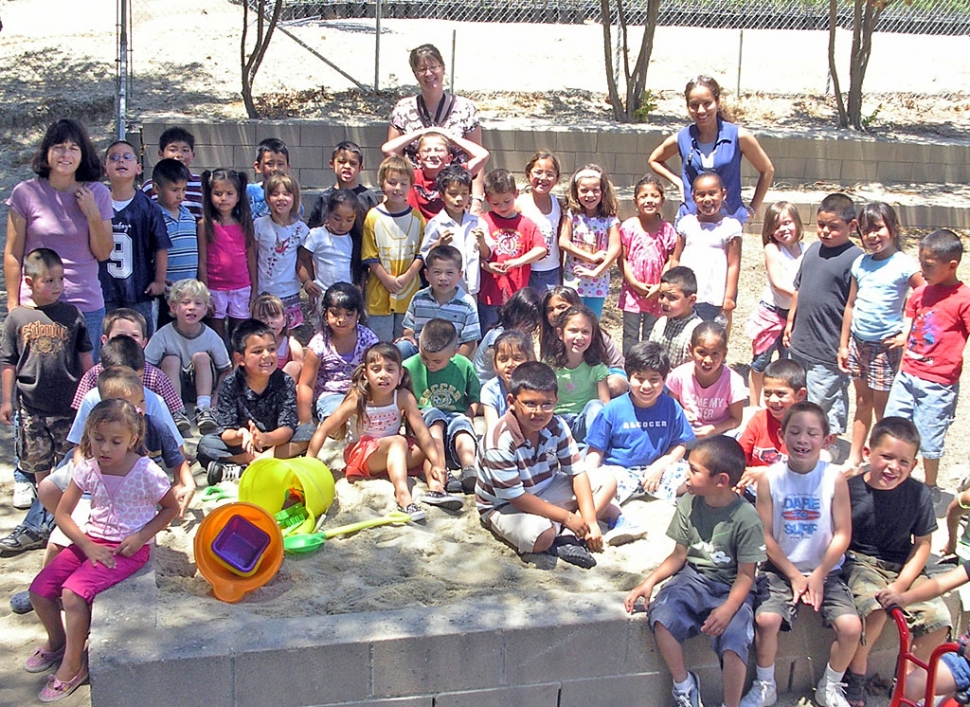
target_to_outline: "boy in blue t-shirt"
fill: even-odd
[[[288,174],[290,170],[289,153],[287,146],[283,141],[277,138],[266,138],[257,145],[257,155],[253,165],[258,181],[247,184],[246,194],[250,204],[250,209],[253,221],[262,216],[270,214],[270,210],[265,198],[264,185],[271,176]],[[299,210],[302,216],[302,205]]]
[[[138,312],[146,319],[149,338],[154,332],[157,315],[157,297],[164,293],[167,268],[167,253],[172,244],[162,214],[147,195],[135,188],[136,177],[141,173],[141,166],[137,161],[135,148],[127,141],[119,140],[110,145],[105,154],[105,171],[109,179],[114,213],[112,220],[114,247],[109,259],[99,264],[99,278],[104,297],[106,313],[125,306]]]
[[[585,440],[589,447],[586,458],[588,470],[606,464],[618,479],[618,496],[621,503],[637,492],[643,492],[675,502],[686,479],[686,469],[682,463],[687,443],[694,439],[693,430],[681,406],[664,391],[664,381],[669,371],[669,360],[660,343],[644,341],[633,346],[625,357],[625,368],[630,384],[630,392],[612,400],[603,408],[591,424]],[[620,516],[615,525],[604,537],[608,544],[615,545],[643,536],[643,532],[634,528],[625,516]]]

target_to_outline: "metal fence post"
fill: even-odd
[[[379,93],[380,54],[381,17],[381,0],[375,0],[375,65],[374,92]]]

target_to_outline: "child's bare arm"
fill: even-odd
[[[462,150],[468,157],[466,167],[473,176],[477,175],[486,165],[490,157],[489,151],[482,146],[470,140],[450,134],[446,136],[448,140]]]
[[[368,264],[370,270],[377,278],[383,287],[392,294],[398,294],[404,287],[397,281],[397,279],[388,272],[380,262],[372,262]]]
[[[742,605],[754,586],[755,572],[755,563],[739,563],[736,578],[726,600],[718,607],[711,612],[700,629],[703,633],[713,636],[720,636],[726,629],[732,619]]]
[[[145,290],[145,294],[156,296],[163,294],[165,290],[168,255],[167,249],[160,249],[155,252],[155,274],[153,282],[149,284]]]
[[[960,530],[959,526],[961,518],[970,510],[970,490],[965,490],[955,497],[950,503],[947,510],[946,519],[948,534],[947,544],[943,548],[941,552],[944,556],[953,554],[957,546]]]
[[[679,266],[686,243],[686,239],[682,234],[678,232],[676,238],[676,242],[673,253],[671,255],[668,261],[668,269]]]
[[[403,156],[406,147],[426,133],[432,132],[441,134],[440,129],[432,127],[423,127],[415,131],[409,133],[398,135],[397,137],[390,139],[381,146],[381,151],[385,157],[398,156]]]
[[[416,257],[407,270],[396,278],[397,281],[400,285],[402,290],[407,287],[422,268],[424,263],[422,259]]]
[[[855,277],[850,278],[850,289],[846,305],[844,311],[843,321],[841,330],[839,350],[837,356],[837,365],[842,372],[848,373],[849,357],[849,350],[851,334],[851,326],[854,314],[854,307],[858,292],[858,283]]]
[[[931,535],[915,537],[913,547],[909,556],[899,572],[896,580],[889,585],[891,587],[895,586],[900,592],[909,589],[923,571],[931,551]]]
[[[727,250],[727,268],[725,293],[722,308],[724,312],[732,312],[736,307],[741,259],[742,241],[740,237],[730,239]]]
[[[667,167],[666,161],[678,155],[679,151],[676,133],[665,139],[663,143],[653,150],[648,159],[648,164],[653,171],[666,179],[678,190],[680,203],[684,203],[685,199],[683,180],[680,175],[676,174]]]
[[[114,550],[114,555],[131,556],[155,536],[159,532],[168,526],[178,513],[179,507],[173,490],[169,489],[167,493],[159,500],[158,504],[161,508],[153,519],[140,530],[124,538]]]
[[[541,260],[548,252],[544,245],[538,245],[533,248],[523,255],[516,258],[509,259],[504,263],[507,269],[517,268]]]
[[[176,481],[173,488],[178,505],[178,518],[183,519],[186,510],[194,495],[196,488],[194,477],[191,472],[191,468],[188,461],[184,460],[178,466],[174,474]]]
[[[297,404],[298,420],[301,425],[311,422],[313,414],[314,390],[320,363],[319,357],[311,350],[305,357],[304,363],[297,386]]]
[[[574,476],[572,480],[573,491],[576,498],[579,512],[587,527],[587,533],[581,537],[585,539],[590,550],[596,552],[603,551],[603,538],[597,520],[591,485],[587,473],[583,472]]]
[[[257,248],[254,242],[247,244],[246,250],[247,268],[251,284],[250,289],[251,289],[249,302],[250,307],[255,300],[258,294],[258,277]]]
[[[624,605],[627,612],[632,613],[637,599],[643,598],[645,605],[649,603],[655,585],[669,578],[681,570],[687,562],[687,554],[688,548],[684,545],[678,543],[664,561],[638,585],[625,596]]]
[[[412,432],[431,467],[431,475],[443,484],[447,477],[444,460],[439,458],[437,448],[421,413],[414,396],[410,391],[402,390],[399,394],[399,401],[402,407],[402,411]]]
[[[460,344],[458,348],[457,353],[469,359],[473,357],[476,345],[476,342],[465,342]]]
[[[94,366],[93,353],[90,351],[78,353],[79,358],[79,362],[82,373],[87,371]]]
[[[313,434],[308,446],[307,457],[313,459],[317,457],[326,439],[350,418],[356,411],[358,397],[356,392],[351,391],[332,414],[320,422]]]
[[[791,344],[791,336],[793,329],[797,309],[798,297],[797,289],[792,298],[792,302],[785,328],[783,334],[783,342],[784,346],[789,347]]]
[[[767,279],[771,287],[778,292],[784,295],[791,296],[795,293],[791,280],[786,278],[784,268],[784,263],[779,246],[774,243],[770,243],[765,246],[765,263]]]
[[[310,297],[318,297],[324,293],[315,281],[315,269],[311,252],[302,246],[298,247],[298,254],[296,270],[298,277],[303,284],[305,290]]]
[[[589,277],[599,277],[608,271],[619,256],[621,252],[621,244],[618,226],[614,223],[610,228],[608,234],[608,244],[605,258],[595,267],[590,272]]]
[[[885,609],[894,606],[906,607],[914,603],[924,602],[940,596],[968,582],[967,570],[961,565],[954,569],[930,579],[900,594],[891,591],[888,587],[881,590],[877,593],[876,598]]]
[[[206,239],[204,222],[200,220],[197,225],[198,268],[198,280],[204,284],[208,285],[207,262],[207,246],[208,244]]]
[[[4,364],[2,368],[2,402],[0,405],[0,420],[4,424],[12,424],[13,418],[13,396],[16,380],[16,368],[11,365]]]

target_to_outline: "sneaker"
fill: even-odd
[[[471,495],[475,494],[475,489],[477,482],[477,467],[469,465],[462,468],[459,477],[462,491],[466,494]]]
[[[571,535],[560,535],[555,540],[549,552],[565,562],[575,565],[584,569],[590,569],[596,566],[597,563],[583,541]]]
[[[845,674],[846,687],[845,692],[846,700],[851,707],[866,707],[867,703],[866,676],[847,670]]]
[[[625,515],[621,515],[617,519],[614,526],[604,535],[604,541],[611,546],[616,546],[628,543],[645,537],[647,533],[646,529],[640,526]]]
[[[837,682],[829,682],[824,675],[816,686],[815,701],[822,707],[850,707],[845,695],[845,683]]]
[[[207,470],[207,481],[209,486],[214,486],[222,481],[238,481],[245,467],[237,463],[231,462],[226,462],[214,461],[209,463]]]
[[[456,511],[461,510],[464,504],[463,500],[455,496],[438,491],[428,491],[420,499],[422,503],[443,508],[450,511]]]
[[[191,436],[191,423],[184,411],[179,411],[173,415],[176,426],[183,438],[187,438]]]
[[[420,508],[417,504],[412,503],[404,507],[398,505],[396,510],[408,514],[411,518],[412,523],[426,520],[427,516],[426,512]]]
[[[693,685],[688,691],[682,692],[675,688],[671,691],[675,701],[676,707],[704,707],[700,695],[700,688],[699,679],[695,673],[689,672],[689,677],[693,680]]]
[[[14,594],[10,600],[10,606],[13,613],[20,615],[28,613],[34,610],[34,608],[30,600],[29,591],[25,590]]]
[[[449,474],[449,475],[444,486],[445,490],[448,494],[460,494],[464,492],[459,478]]]
[[[13,508],[20,510],[27,510],[32,506],[35,495],[35,488],[33,484],[25,481],[16,481],[13,494]]]
[[[196,411],[195,418],[196,427],[201,435],[211,434],[218,428],[218,424],[212,411],[211,408],[204,408]]]
[[[748,692],[742,699],[740,703],[740,707],[770,707],[777,702],[777,689],[775,681],[765,681],[756,679],[753,683],[751,688]]]
[[[47,542],[50,533],[37,532],[22,524],[16,527],[10,534],[0,539],[0,556],[5,557],[15,555],[27,551],[44,548]]]

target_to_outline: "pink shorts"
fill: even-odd
[[[355,443],[345,448],[343,457],[346,465],[344,473],[347,480],[354,480],[364,478],[372,478],[376,476],[386,476],[386,470],[381,472],[373,473],[368,469],[368,459],[378,448],[381,438],[365,436]],[[405,436],[410,451],[418,448],[416,439],[410,436]],[[408,476],[417,476],[423,471],[422,466],[408,470]]]
[[[239,289],[226,291],[211,290],[210,294],[214,319],[224,319],[228,316],[235,319],[246,319],[250,317],[249,304],[250,306],[251,286]]]
[[[131,557],[115,555],[116,566],[113,570],[99,564],[95,566],[88,560],[84,552],[76,545],[71,545],[60,552],[49,565],[42,569],[30,585],[30,591],[51,600],[60,599],[63,589],[69,589],[90,604],[96,595],[128,578],[146,564],[150,556],[150,545],[146,544]],[[115,548],[120,544],[88,536],[95,543],[110,548]]]

